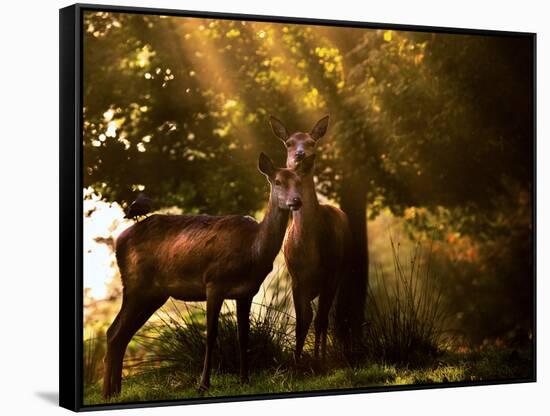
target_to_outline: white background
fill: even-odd
[[[63,414],[69,411],[57,407],[58,355],[58,8],[69,5],[69,1],[38,1],[8,0],[2,4],[0,56],[0,246],[0,309],[0,413],[7,415]],[[121,2],[112,0],[111,4],[332,19],[537,32],[538,36],[538,318],[538,384],[529,384],[310,398],[119,411],[115,414],[183,414],[188,413],[240,415],[259,412],[263,415],[295,414],[299,412],[312,412],[316,414],[396,414],[401,411],[409,415],[548,414],[549,403],[548,361],[542,352],[548,349],[549,294],[547,289],[549,222],[544,215],[550,211],[547,181],[550,177],[548,134],[550,61],[550,17],[544,1],[484,1],[458,0],[454,2],[410,0],[367,1],[338,0],[325,3],[285,0],[270,1],[246,0],[128,1]]]

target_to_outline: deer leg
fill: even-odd
[[[319,344],[321,344],[321,356],[323,360],[326,358],[326,352],[327,336],[329,320],[329,314],[335,294],[335,290],[330,289],[321,293],[319,297],[319,305],[315,321],[315,358],[319,359]]]
[[[240,373],[241,383],[248,384],[248,357],[247,353],[249,333],[249,320],[252,298],[237,299],[237,310],[238,332],[240,355]]]
[[[321,357],[322,361],[325,361],[326,359],[327,347],[327,331],[326,331],[322,334],[321,345]]]
[[[121,392],[121,380],[123,363],[123,359],[127,345],[133,336],[157,309],[166,301],[167,297],[140,299],[131,299],[124,295],[121,309],[115,320],[107,332],[107,352],[104,361],[104,374],[103,395],[106,399]]]
[[[199,392],[204,392],[208,390],[210,385],[211,359],[213,348],[214,350],[217,334],[219,315],[224,298],[214,293],[207,293],[207,342],[204,362],[199,389]]]
[[[319,357],[319,349],[322,332],[322,319],[321,296],[320,294],[317,311],[314,322],[315,333],[314,342],[314,358],[317,360]]]
[[[296,315],[296,339],[295,362],[299,361],[302,353],[304,344],[311,322],[313,314],[310,301],[300,294],[299,290],[295,290],[293,293]]]
[[[113,365],[113,345],[112,341],[114,333],[118,331],[118,327],[120,320],[121,310],[119,312],[110,326],[107,331],[107,345],[106,354],[104,358],[103,395],[104,398],[108,398],[111,396],[112,392],[111,382]]]
[[[321,324],[322,319],[318,308],[317,314],[315,318],[314,324],[315,328],[314,352],[314,358],[317,360],[319,357],[319,349],[321,341],[322,335],[322,322]]]

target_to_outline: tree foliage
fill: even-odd
[[[322,114],[330,113],[332,124],[317,153],[318,192],[348,208],[353,227],[366,228],[364,213],[374,218],[385,209],[406,219],[412,232],[445,239],[444,224],[460,234],[503,248],[504,252],[528,253],[531,247],[533,135],[533,73],[532,38],[519,36],[491,36],[413,32],[129,14],[86,12],[84,19],[84,187],[91,187],[106,200],[127,204],[143,190],[162,207],[179,206],[184,212],[252,214],[263,208],[267,187],[256,166],[258,152],[265,151],[283,166],[286,152],[269,130],[268,115],[277,115],[292,131],[307,131]],[[528,279],[530,270],[520,269],[514,276],[521,281]],[[369,262],[364,260],[357,273],[365,273]],[[365,287],[356,296],[365,296]]]

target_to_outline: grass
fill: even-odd
[[[442,304],[442,291],[437,277],[431,269],[431,248],[425,252],[418,243],[408,258],[408,265],[400,256],[399,247],[390,238],[393,261],[393,275],[388,277],[381,267],[376,267],[373,278],[369,285],[369,295],[367,303],[367,315],[364,340],[366,353],[388,362],[399,364],[420,364],[426,361],[433,361],[446,343],[446,313]]]
[[[530,352],[501,349],[486,349],[488,350],[465,353],[444,353],[434,365],[417,368],[373,363],[357,368],[337,368],[315,374],[300,372],[290,366],[252,372],[249,385],[241,385],[237,374],[212,372],[212,387],[205,397],[222,397],[323,390],[361,388],[377,386],[418,385],[445,383],[487,381],[530,378],[532,365]],[[197,394],[198,373],[189,374],[167,369],[157,369],[123,379],[122,395],[107,402],[101,397],[101,386],[99,382],[89,386],[85,390],[84,404],[88,405],[95,404],[143,401],[189,399],[201,397]]]
[[[91,384],[99,380],[102,374],[102,360],[105,352],[104,349],[104,340],[100,337],[92,336],[84,342],[83,361],[83,372],[84,382],[86,385]]]
[[[148,325],[134,338],[148,354],[125,364],[144,371],[161,366],[167,370],[197,373],[202,369],[205,346],[206,323],[204,306],[183,304],[183,311],[173,302],[170,308],[165,308],[158,314],[160,322]],[[289,323],[291,316],[277,309],[272,304],[261,308],[260,312],[251,316],[249,336],[249,351],[248,355],[250,367],[260,370],[277,367],[287,362],[291,357],[290,352],[294,343],[293,328]],[[218,327],[217,346],[213,355],[215,370],[224,373],[238,372],[239,366],[239,349],[237,321],[234,313],[226,311],[219,316]]]

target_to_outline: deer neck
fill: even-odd
[[[286,229],[288,223],[289,211],[279,208],[276,197],[272,194],[264,217],[259,226],[259,231],[254,244],[255,249],[259,258],[264,259],[269,262],[272,262],[280,250],[285,235]]]
[[[302,177],[302,207],[298,210],[292,212],[292,222],[293,234],[302,236],[304,234],[314,233],[317,226],[319,216],[318,213],[320,206],[315,189],[315,186],[312,174]]]

